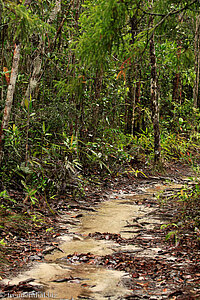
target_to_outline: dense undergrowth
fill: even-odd
[[[92,185],[106,187],[116,179],[120,180],[125,177],[131,181],[138,177],[144,178],[150,174],[167,175],[170,167],[177,163],[189,165],[196,170],[196,183],[191,191],[187,186],[173,201],[179,208],[173,224],[168,226],[169,233],[168,237],[175,237],[188,226],[197,238],[199,233],[199,190],[198,169],[200,148],[199,75],[199,50],[200,46],[199,27],[200,18],[198,1],[185,2],[181,1],[102,1],[67,1],[0,1],[0,63],[1,67],[0,108],[0,259],[5,259],[13,241],[27,239],[34,233],[39,236],[41,231],[47,233],[54,231],[53,219],[58,215],[60,197],[70,209],[70,201],[87,200],[87,187]]]
[[[170,223],[162,225],[161,228],[166,231],[166,241],[168,241],[176,246],[184,244],[187,242],[187,244],[193,243],[200,247],[200,187],[199,168],[197,164],[197,167],[193,167],[194,172],[194,176],[190,178],[191,182],[189,185],[185,184],[181,190],[170,197],[165,197],[159,194],[159,200],[162,206],[166,207],[168,209],[170,205],[170,210],[172,214],[172,219]]]
[[[1,238],[0,242],[1,250],[1,259],[5,258],[7,239],[16,236],[20,238],[25,238],[29,236],[32,228],[39,230],[47,231],[50,226],[45,216],[52,216],[56,214],[55,203],[60,195],[64,196],[67,204],[68,199],[73,199],[77,201],[85,197],[85,186],[91,183],[101,185],[106,181],[112,182],[115,177],[125,177],[135,178],[139,176],[145,177],[151,174],[167,174],[166,165],[177,162],[184,164],[189,164],[196,172],[196,187],[183,189],[177,197],[177,201],[179,208],[176,218],[176,224],[169,225],[168,229],[172,228],[167,237],[175,237],[186,228],[190,227],[195,236],[199,236],[200,218],[199,210],[200,187],[198,179],[198,154],[200,146],[199,138],[197,133],[190,135],[185,133],[173,134],[166,133],[161,135],[162,157],[160,164],[156,166],[153,163],[153,133],[146,131],[136,136],[126,135],[118,130],[107,130],[101,138],[97,138],[95,142],[85,142],[77,140],[76,137],[63,135],[59,142],[53,143],[47,138],[46,143],[41,146],[35,145],[31,150],[31,154],[26,161],[20,161],[18,156],[22,154],[22,148],[19,129],[15,128],[8,132],[6,148],[9,159],[4,162],[1,172],[0,213],[0,228]]]

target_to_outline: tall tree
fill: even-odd
[[[196,18],[195,35],[194,45],[195,63],[195,78],[193,91],[194,107],[196,107],[196,109],[199,105],[198,101],[199,93],[199,88],[200,64],[200,15],[197,15]]]
[[[22,100],[21,105],[23,105],[25,99],[30,100],[30,96],[34,90],[36,88],[40,78],[41,78],[42,58],[45,52],[44,45],[44,41],[41,40],[37,48],[37,54],[32,63],[31,62],[32,68],[32,73],[30,77],[29,83],[24,97]],[[50,15],[47,21],[47,24],[50,24],[54,21],[61,9],[61,0],[57,0],[53,8],[50,13]]]
[[[136,104],[136,77],[137,71],[136,73],[136,68],[133,58],[130,63],[130,58],[127,62],[129,63],[128,66],[127,79],[128,93],[126,98],[125,109],[125,133],[132,134],[133,136],[134,130],[135,108]],[[131,32],[130,46],[134,45],[136,36],[138,31],[138,23],[139,13],[137,8],[132,17],[130,17],[130,34]]]
[[[9,85],[8,86],[7,96],[4,111],[3,116],[0,133],[0,163],[2,162],[3,156],[3,144],[5,133],[5,129],[7,129],[10,117],[12,107],[14,91],[15,91],[16,80],[18,75],[18,69],[20,57],[20,49],[21,45],[16,43],[14,51],[12,68]]]
[[[158,95],[158,90],[157,73],[156,60],[155,45],[154,36],[154,32],[151,33],[150,44],[149,48],[150,50],[150,54],[151,74],[151,95],[152,115],[152,120],[154,131],[154,162],[157,163],[159,162],[161,154],[160,135],[159,116]],[[151,14],[150,19],[150,25],[153,29],[154,22],[153,21],[153,17]],[[150,5],[153,5],[153,1],[152,2]]]

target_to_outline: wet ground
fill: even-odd
[[[195,253],[197,260],[194,265],[194,258],[180,256],[175,248],[168,245],[163,245],[165,234],[160,228],[162,224],[168,224],[172,216],[164,213],[159,207],[159,195],[164,192],[167,196],[182,188],[184,183],[169,183],[155,184],[151,183],[142,185],[128,194],[122,191],[109,195],[108,199],[98,204],[93,211],[78,210],[76,216],[64,213],[61,217],[62,224],[68,228],[68,233],[60,237],[58,249],[49,249],[50,254],[46,255],[44,261],[35,263],[30,270],[22,273],[16,278],[4,280],[4,284],[17,285],[21,282],[22,287],[28,284],[29,288],[23,295],[18,289],[17,294],[18,299],[40,299],[44,298],[53,299],[112,299],[197,299],[198,291],[197,284],[200,280],[199,253]],[[5,296],[11,297],[13,290],[5,292]]]

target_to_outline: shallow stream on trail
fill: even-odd
[[[158,209],[157,201],[155,194],[164,190],[171,191],[180,189],[183,184],[156,184],[152,186],[144,185],[136,191],[129,194],[122,193],[111,194],[106,201],[102,202],[95,207],[95,211],[80,211],[83,215],[79,220],[76,225],[67,225],[69,233],[60,237],[59,249],[55,250],[50,254],[46,255],[44,262],[36,262],[30,270],[22,273],[17,277],[6,281],[12,284],[16,284],[29,278],[35,279],[31,284],[41,286],[41,292],[36,293],[33,297],[26,297],[29,299],[41,299],[45,298],[52,299],[93,299],[98,300],[109,299],[113,300],[118,299],[125,299],[125,296],[130,294],[130,290],[123,284],[125,278],[129,278],[129,274],[124,272],[108,269],[102,266],[89,263],[81,263],[78,259],[75,263],[70,263],[65,259],[67,255],[87,253],[98,256],[103,256],[118,252],[130,252],[140,256],[149,256],[154,257],[162,249],[158,248],[150,248],[146,249],[137,245],[122,245],[110,239],[97,240],[89,236],[94,233],[107,233],[120,234],[122,238],[132,238],[145,229],[152,229],[157,225],[166,224],[166,220],[159,218],[155,211]],[[139,202],[145,199],[152,200],[153,205],[146,205]],[[69,215],[63,215],[62,219],[68,221]],[[18,299],[27,299],[23,296],[19,295]],[[145,237],[151,239],[151,236]]]

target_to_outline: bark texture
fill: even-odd
[[[135,79],[135,69],[133,65],[131,65],[128,70],[127,75],[127,85],[129,89],[128,92],[126,100],[125,122],[125,133],[131,134],[133,135],[134,126],[135,112],[135,103],[136,97],[135,92],[136,90],[134,81]]]
[[[134,132],[135,115],[136,97],[136,83],[134,83],[136,76],[136,67],[133,62],[129,61],[129,65],[127,75],[127,85],[129,89],[126,99],[125,108],[125,133],[132,134],[133,136]],[[131,31],[130,29],[131,35],[131,37],[130,44],[133,45],[135,41],[135,37],[137,33],[138,27],[138,25],[137,14],[130,18],[130,23]]]
[[[44,46],[42,40],[39,44],[37,52],[37,56],[35,58],[32,63],[32,68],[33,70],[30,79],[27,89],[25,93],[24,99],[22,100],[21,104],[23,107],[24,101],[26,98],[29,102],[30,96],[36,87],[40,79],[41,70],[42,66],[42,57],[44,53]],[[58,13],[60,12],[61,8],[61,0],[57,0],[53,9],[50,14],[49,18],[47,21],[48,24],[51,24],[55,19]]]
[[[155,49],[154,34],[152,34],[150,41],[150,54],[151,74],[151,95],[152,115],[152,120],[154,132],[154,162],[157,163],[159,162],[161,153],[160,137],[159,118],[158,94],[157,77],[156,57],[155,53]],[[153,19],[151,16],[150,24],[153,26]]]
[[[196,107],[196,109],[199,105],[198,101],[199,91],[199,81],[200,63],[200,15],[198,15],[196,19],[195,37],[195,51],[194,49],[195,55],[195,79],[193,91],[194,107]]]
[[[0,137],[0,163],[1,163],[3,156],[3,146],[4,134],[4,130],[7,129],[10,117],[13,101],[13,97],[15,89],[16,81],[18,74],[18,69],[20,57],[20,44],[16,44],[15,47],[13,59],[12,70],[10,78],[10,82],[8,86],[7,96],[4,110],[2,122],[1,126]]]

